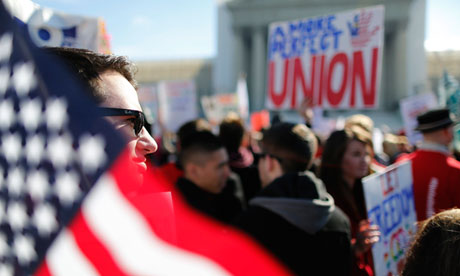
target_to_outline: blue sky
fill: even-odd
[[[107,29],[111,36],[112,51],[116,54],[127,55],[133,60],[174,59],[204,57],[212,57],[216,55],[217,41],[216,27],[217,21],[217,0],[136,0],[126,1],[114,0],[110,1],[104,0],[32,0],[38,4],[64,12],[89,16],[99,16],[105,19]],[[429,50],[460,49],[460,0],[427,0],[427,18],[425,47]]]

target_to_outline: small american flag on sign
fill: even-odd
[[[218,224],[192,211],[178,198],[174,198],[174,212],[171,206],[171,198],[162,196],[168,184],[163,184],[160,177],[149,173],[144,180],[150,186],[150,194],[133,193],[133,187],[142,186],[124,148],[124,142],[107,122],[98,118],[94,104],[83,95],[84,87],[56,60],[35,47],[26,36],[18,29],[0,1],[0,275],[213,275],[286,275],[287,271],[250,240],[229,228]],[[173,218],[173,230],[163,225],[165,214]]]

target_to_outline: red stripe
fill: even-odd
[[[37,276],[50,276],[52,275],[47,264],[46,260],[44,260],[40,265],[38,269],[36,271],[34,275]]]
[[[72,233],[75,240],[78,246],[82,253],[86,258],[94,267],[100,275],[111,275],[115,276],[120,275],[127,275],[119,267],[109,252],[93,233],[87,224],[80,210],[76,216],[71,224],[70,223],[69,229]]]
[[[192,210],[184,203],[183,199],[179,196],[174,196],[174,216],[177,238],[173,240],[160,235],[158,236],[171,244],[181,248],[204,256],[219,264],[228,271],[235,275],[289,275],[290,273],[269,254],[260,247],[248,237],[230,227],[222,225]],[[133,195],[133,187],[139,187],[143,186],[131,176],[137,172],[129,160],[128,152],[124,152],[113,165],[111,171],[121,192],[124,196],[144,217],[154,232],[161,233],[156,230],[155,215],[151,213],[153,206],[159,216],[165,211],[167,211],[167,206],[162,208],[161,203],[149,207],[144,204],[140,204]],[[164,183],[149,172],[144,176],[144,182],[160,191],[164,191],[172,186],[167,183]],[[173,194],[177,195],[177,192],[173,190]]]

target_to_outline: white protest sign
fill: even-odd
[[[103,39],[105,28],[101,19],[94,17],[79,16],[56,11],[49,8],[43,7],[29,0],[5,0],[5,4],[9,9],[13,16],[17,18],[17,22],[29,33],[33,41],[39,46],[60,46],[78,48],[83,48],[98,52],[100,48],[107,45],[101,45]]]
[[[379,225],[382,234],[379,242],[373,245],[372,252],[374,261],[375,275],[378,276],[399,275],[403,265],[405,252],[416,230],[416,213],[414,205],[413,186],[411,162],[409,161],[398,165],[388,167],[383,173],[373,174],[363,179],[363,185],[368,217],[372,222],[370,223]]]
[[[196,119],[198,117],[196,93],[195,83],[192,81],[173,81],[169,82],[160,82],[158,85],[158,95],[159,117],[167,131],[176,132],[182,124],[188,121]]]
[[[380,84],[384,35],[384,6],[375,6],[371,7],[311,18],[289,21],[272,23],[269,27],[268,52],[268,76],[267,109],[295,109],[305,96],[313,99],[313,105],[322,107],[326,109],[350,109],[373,108],[378,107],[378,95]]]
[[[201,103],[207,119],[211,125],[217,125],[221,123],[221,122],[229,112],[233,112],[239,114],[240,107],[239,105],[238,98],[237,94],[233,93],[228,93],[226,94],[218,94],[210,96],[203,96],[201,99]]]
[[[247,120],[249,116],[249,101],[247,88],[246,77],[241,75],[238,79],[236,92],[238,100],[239,112],[240,115],[243,120]]]
[[[414,130],[417,126],[417,115],[422,113],[437,106],[437,102],[436,97],[433,93],[427,93],[423,94],[417,95],[400,100],[400,109],[404,125],[405,131],[409,141],[414,145],[423,138],[420,132]]]

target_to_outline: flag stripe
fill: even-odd
[[[106,274],[115,276],[116,275],[124,275],[126,274],[122,271],[113,258],[110,253],[98,239],[90,229],[86,222],[81,213],[78,213],[74,220],[69,228],[72,232],[74,238],[78,246],[82,253],[93,265],[98,272],[102,275]]]
[[[59,235],[49,250],[47,256],[46,261],[51,275],[75,276],[86,275],[84,276],[100,275],[81,253],[71,233],[66,229],[61,231]]]
[[[112,176],[105,174],[97,183],[82,205],[83,216],[94,233],[113,255],[116,261],[127,274],[142,275],[228,275],[228,273],[216,264],[200,256],[174,247],[157,238],[144,219],[126,200],[120,192]]]

